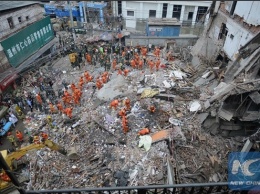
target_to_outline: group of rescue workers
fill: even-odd
[[[56,103],[49,101],[49,113],[53,114],[57,113],[64,114],[71,119],[73,115],[73,106],[80,105],[83,92],[84,84],[91,82],[95,82],[98,90],[102,88],[104,84],[108,82],[110,74],[108,70],[112,69],[113,72],[117,71],[117,74],[127,77],[129,72],[133,69],[137,69],[141,70],[148,65],[151,72],[158,71],[160,67],[164,66],[160,60],[161,51],[159,47],[155,47],[153,51],[153,56],[148,56],[148,51],[151,51],[151,49],[144,46],[130,47],[123,47],[122,51],[117,49],[117,52],[113,54],[111,64],[108,51],[101,46],[98,46],[85,53],[85,65],[95,65],[93,62],[93,57],[95,62],[97,61],[106,68],[104,72],[95,78],[87,71],[84,72],[77,83],[70,83],[70,87],[65,89],[62,96],[60,100],[56,101]],[[126,98],[122,102],[123,107],[118,113],[122,120],[122,128],[124,133],[127,133],[129,130],[127,117],[127,113],[131,108],[130,99]],[[46,132],[41,132],[41,133],[32,137],[30,135],[29,141],[36,144],[49,138]],[[15,134],[17,139],[19,143],[22,143],[24,138],[22,132],[16,129]],[[8,134],[8,139],[12,144],[13,146],[18,147],[13,134],[10,131]],[[117,98],[110,103],[110,107],[116,111],[120,102]],[[37,103],[43,106],[43,99],[40,93],[37,93],[35,97]],[[150,131],[147,127],[138,132],[138,135],[144,135],[150,133]],[[151,113],[155,113],[155,106],[152,105],[147,108]],[[51,127],[52,121],[50,115],[47,120]]]

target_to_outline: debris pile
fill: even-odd
[[[94,82],[84,83],[80,105],[74,105],[72,119],[58,112],[51,114],[52,123],[48,123],[46,119],[48,112],[35,111],[27,115],[24,121],[28,134],[35,134],[41,131],[47,132],[50,139],[62,146],[70,153],[72,157],[67,157],[55,152],[51,152],[46,148],[28,155],[30,163],[29,173],[30,177],[26,188],[32,190],[90,187],[129,186],[163,184],[170,184],[168,176],[172,176],[173,184],[207,182],[218,182],[227,180],[227,157],[230,151],[240,151],[244,144],[243,134],[237,134],[233,132],[249,129],[249,125],[241,125],[240,121],[254,121],[259,118],[255,115],[258,110],[255,106],[241,118],[241,109],[247,105],[247,111],[252,103],[259,104],[256,81],[247,81],[239,84],[220,82],[213,71],[206,68],[205,72],[200,72],[190,65],[178,59],[177,54],[172,62],[161,58],[161,65],[158,71],[145,68],[141,70],[127,67],[131,70],[127,76],[119,75],[117,71],[110,70],[108,82],[98,90]],[[53,86],[57,97],[65,79],[70,92],[70,84],[74,83],[87,71],[95,78],[100,77],[105,71],[104,67],[87,65],[79,69],[72,70],[67,58],[61,58],[44,76],[54,72],[58,75]],[[123,122],[127,123],[128,131],[123,129]],[[147,57],[151,59],[155,58],[151,52]],[[251,132],[256,132],[257,128],[253,128]],[[111,103],[114,99],[118,103]],[[169,165],[173,171],[169,171]]]

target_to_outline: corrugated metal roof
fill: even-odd
[[[180,25],[180,23],[178,19],[176,18],[149,18],[148,23],[148,25]]]
[[[0,1],[0,11],[4,11],[13,9],[22,7],[34,4],[38,4],[41,2],[37,1],[39,2],[35,1]]]

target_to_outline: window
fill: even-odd
[[[206,13],[208,9],[208,7],[199,6],[198,9],[196,20],[197,21],[203,20],[202,19],[203,17]]]
[[[118,1],[118,15],[122,14],[122,1]]]
[[[233,41],[234,35],[233,34],[230,34],[230,37]]]
[[[10,28],[13,29],[14,27],[13,21],[12,17],[8,17],[10,18],[7,18],[8,23]]]
[[[225,23],[222,23],[219,35],[218,39],[221,39],[225,41],[225,39],[228,33],[228,30]]]
[[[134,16],[134,11],[127,11],[127,16]]]
[[[175,18],[180,19],[181,11],[182,6],[180,5],[174,5],[173,8],[172,18]]]
[[[21,16],[19,17],[18,18],[19,23],[23,22],[22,21]]]
[[[26,20],[28,21],[29,20],[29,16],[26,16]]]
[[[166,18],[167,14],[167,10],[168,4],[167,3],[163,3],[163,9],[162,14],[162,18]]]
[[[156,10],[149,10],[149,18],[155,18],[156,16]]]
[[[193,12],[188,12],[188,20],[192,20],[193,16]]]

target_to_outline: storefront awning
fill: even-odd
[[[0,87],[2,91],[6,89],[11,83],[15,81],[16,77],[17,79],[18,77],[17,73],[14,73],[9,75],[0,82]]]

